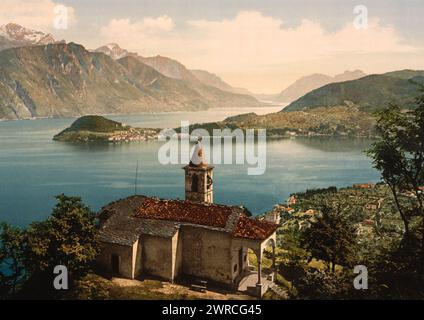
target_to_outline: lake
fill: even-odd
[[[24,226],[34,221],[43,219],[49,215],[55,202],[54,196],[61,193],[81,196],[84,202],[96,211],[111,201],[134,194],[136,165],[139,161],[138,193],[165,198],[184,198],[184,172],[181,165],[161,165],[158,161],[158,151],[164,142],[155,141],[114,144],[68,144],[52,141],[53,136],[71,124],[76,119],[41,119],[25,121],[0,121],[0,220],[19,226]],[[214,183],[215,203],[244,205],[256,215],[271,209],[277,203],[284,202],[291,193],[313,188],[333,186],[342,187],[362,182],[375,182],[379,180],[379,173],[371,167],[370,160],[362,153],[371,143],[365,139],[307,138],[268,140],[267,149],[267,168],[265,174],[260,176],[247,176],[247,165],[216,165]],[[131,115],[107,117],[133,126],[167,128],[179,127],[181,120],[187,120],[191,123],[218,121],[230,116],[250,112],[261,114],[279,111],[281,106],[255,109],[215,109],[206,111]]]

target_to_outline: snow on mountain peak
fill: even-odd
[[[97,52],[101,52],[111,57],[112,59],[117,60],[125,57],[131,55],[136,55],[133,53],[131,53],[126,50],[121,48],[118,44],[114,43],[110,43],[96,49],[95,51]]]
[[[122,50],[119,46],[118,44],[114,43],[111,43],[104,45],[111,50]]]
[[[14,41],[21,42],[30,45],[42,45],[54,43],[56,42],[52,35],[43,33],[43,32],[30,29],[26,28],[14,23],[9,23],[0,27],[0,36],[1,36],[9,40]]]

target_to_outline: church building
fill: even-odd
[[[97,260],[98,266],[106,272],[131,279],[141,276],[153,276],[172,282],[182,278],[203,280],[237,290],[239,284],[243,277],[249,270],[248,249],[252,250],[257,258],[257,281],[250,290],[260,297],[267,290],[264,279],[273,279],[273,275],[264,275],[262,268],[262,258],[266,247],[271,245],[274,253],[276,242],[276,224],[251,218],[243,207],[213,204],[213,167],[201,160],[196,164],[192,161],[185,168],[185,200],[167,200],[137,195],[111,203],[103,208],[99,214],[100,225],[99,236],[101,244],[101,253]],[[275,256],[272,270],[275,272]],[[202,148],[198,155],[202,157]]]

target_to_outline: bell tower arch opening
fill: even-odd
[[[194,192],[198,192],[198,185],[199,181],[198,180],[198,176],[197,174],[193,174],[192,176],[192,180],[191,191]]]

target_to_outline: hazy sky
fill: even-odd
[[[247,88],[257,93],[277,93],[299,77],[313,73],[324,73],[332,75],[348,70],[361,69],[367,73],[376,73],[405,68],[424,69],[424,0],[364,0],[360,1],[342,0],[142,0],[2,0],[0,11],[0,24],[14,22],[51,33],[57,38],[80,43],[91,49],[110,42],[114,42],[127,49],[145,56],[160,55],[175,58],[191,69],[204,69],[217,74],[232,85]],[[68,7],[69,25],[66,30],[58,30],[53,27],[55,16],[54,9],[59,3]],[[356,29],[354,8],[359,5],[365,5],[368,11],[368,28]]]

